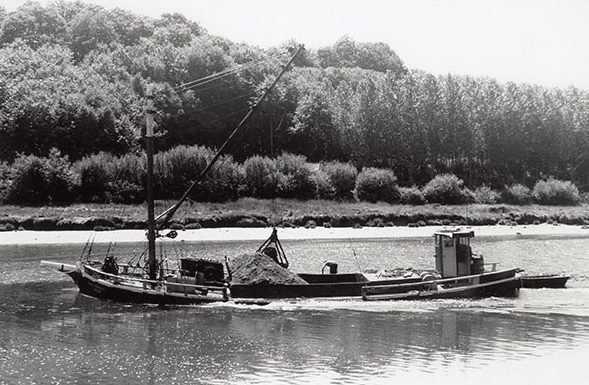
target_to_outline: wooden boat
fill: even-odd
[[[470,245],[470,238],[474,237],[474,232],[450,231],[452,232],[438,232],[434,234],[436,245],[436,268],[441,274],[440,278],[431,277],[423,282],[413,283],[373,283],[362,288],[362,298],[367,301],[464,298],[499,297],[516,297],[522,285],[519,269],[515,268],[499,271],[484,272],[484,258],[473,256]]]
[[[366,275],[358,273],[346,274],[298,274],[308,284],[284,285],[262,284],[250,285],[230,284],[231,298],[270,298],[361,297],[365,300],[436,299],[441,298],[475,298],[495,296],[500,297],[516,297],[522,284],[518,268],[499,271],[484,272],[484,258],[471,255],[470,238],[474,237],[474,231],[452,231],[438,232],[434,234],[436,245],[436,269],[440,273],[439,277],[427,272],[418,276],[389,279],[369,279]],[[264,244],[277,243],[276,249],[282,251],[274,230],[272,237]],[[284,261],[286,257],[281,255],[279,260]]]
[[[54,267],[70,276],[78,286],[81,293],[92,297],[120,302],[154,304],[195,304],[224,301],[229,301],[227,286],[200,285],[185,283],[180,283],[168,280],[152,280],[140,278],[127,274],[113,274],[104,272],[99,263],[94,266],[90,263],[64,264],[42,261],[42,266]]]
[[[518,268],[489,273],[427,281],[418,283],[384,284],[365,285],[362,289],[362,298],[368,301],[385,300],[443,299],[497,297],[516,297],[521,286],[521,279],[518,275]]]
[[[297,274],[308,284],[275,284],[253,285],[230,285],[231,298],[267,298],[271,299],[284,298],[314,298],[337,297],[358,297],[362,296],[362,288],[373,283],[386,284],[408,284],[421,282],[422,278],[418,277],[400,278],[385,280],[376,280],[372,281],[361,273],[350,273],[346,274]]]
[[[523,288],[565,288],[567,282],[571,277],[568,275],[550,274],[548,275],[522,276],[522,284]]]
[[[285,72],[290,69],[304,47],[300,46],[273,82],[248,112],[197,178],[182,196],[178,202],[156,218],[154,212],[154,171],[154,140],[153,97],[148,90],[146,113],[146,128],[145,133],[147,161],[146,173],[147,207],[147,259],[143,265],[118,264],[118,258],[113,255],[107,255],[103,262],[91,260],[92,256],[88,255],[76,264],[64,264],[42,260],[41,265],[56,269],[69,275],[79,287],[81,293],[97,298],[122,302],[161,304],[197,304],[229,300],[227,284],[223,282],[223,268],[219,262],[204,260],[196,261],[198,266],[190,271],[181,268],[169,270],[165,267],[164,259],[156,259],[156,238],[175,237],[175,231],[171,231],[165,236],[159,234],[191,192],[205,177],[221,156],[228,144],[251,115],[271,91]]]

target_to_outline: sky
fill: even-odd
[[[347,35],[357,41],[387,43],[408,67],[436,74],[455,74],[492,77],[502,82],[512,81],[538,84],[549,87],[567,87],[571,85],[589,90],[589,0],[315,0],[92,0],[82,0],[109,8],[117,7],[156,18],[163,13],[178,12],[197,22],[210,33],[222,36],[236,42],[244,42],[266,48],[294,39],[312,49],[334,44],[340,37]],[[25,0],[0,0],[0,4],[10,11],[15,10]],[[52,0],[39,0],[46,5]]]

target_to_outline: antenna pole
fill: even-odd
[[[147,236],[148,240],[148,271],[150,280],[156,280],[157,276],[157,269],[155,243],[154,194],[153,187],[154,139],[153,98],[151,87],[148,85],[147,96],[147,103],[145,111],[146,123],[146,132],[145,136],[147,160],[147,199],[148,213],[147,226],[148,232]]]

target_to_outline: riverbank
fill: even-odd
[[[436,231],[450,227],[440,226],[425,226],[423,227],[346,228],[287,228],[279,229],[279,239],[284,240],[356,239],[390,239],[413,238],[430,238]],[[95,243],[120,243],[145,241],[145,230],[117,230],[106,232],[80,231],[29,231],[7,232],[0,233],[0,245],[53,244],[84,244],[93,237]],[[461,229],[475,231],[476,237],[532,237],[536,236],[557,237],[589,237],[589,230],[587,226],[540,224],[542,225],[512,226],[462,226]],[[271,229],[265,228],[218,228],[212,229],[186,230],[178,232],[177,240],[189,242],[258,241],[264,241],[271,233]]]
[[[413,227],[455,225],[501,225],[516,226],[546,223],[550,224],[589,225],[589,205],[570,206],[510,205],[444,205],[434,204],[418,206],[359,202],[339,202],[319,200],[302,201],[281,199],[267,200],[244,198],[233,202],[219,203],[186,203],[179,210],[169,227],[177,229],[224,228],[228,227],[245,228],[260,228],[278,226],[287,228],[298,227]],[[70,206],[40,207],[0,206],[0,230],[24,230],[47,231],[145,229],[146,210],[144,205],[96,204],[76,204]],[[162,212],[175,202],[157,201],[156,213]]]

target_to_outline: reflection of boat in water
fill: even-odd
[[[570,278],[570,275],[552,274],[548,274],[546,275],[522,276],[522,288],[565,288],[567,282]]]

